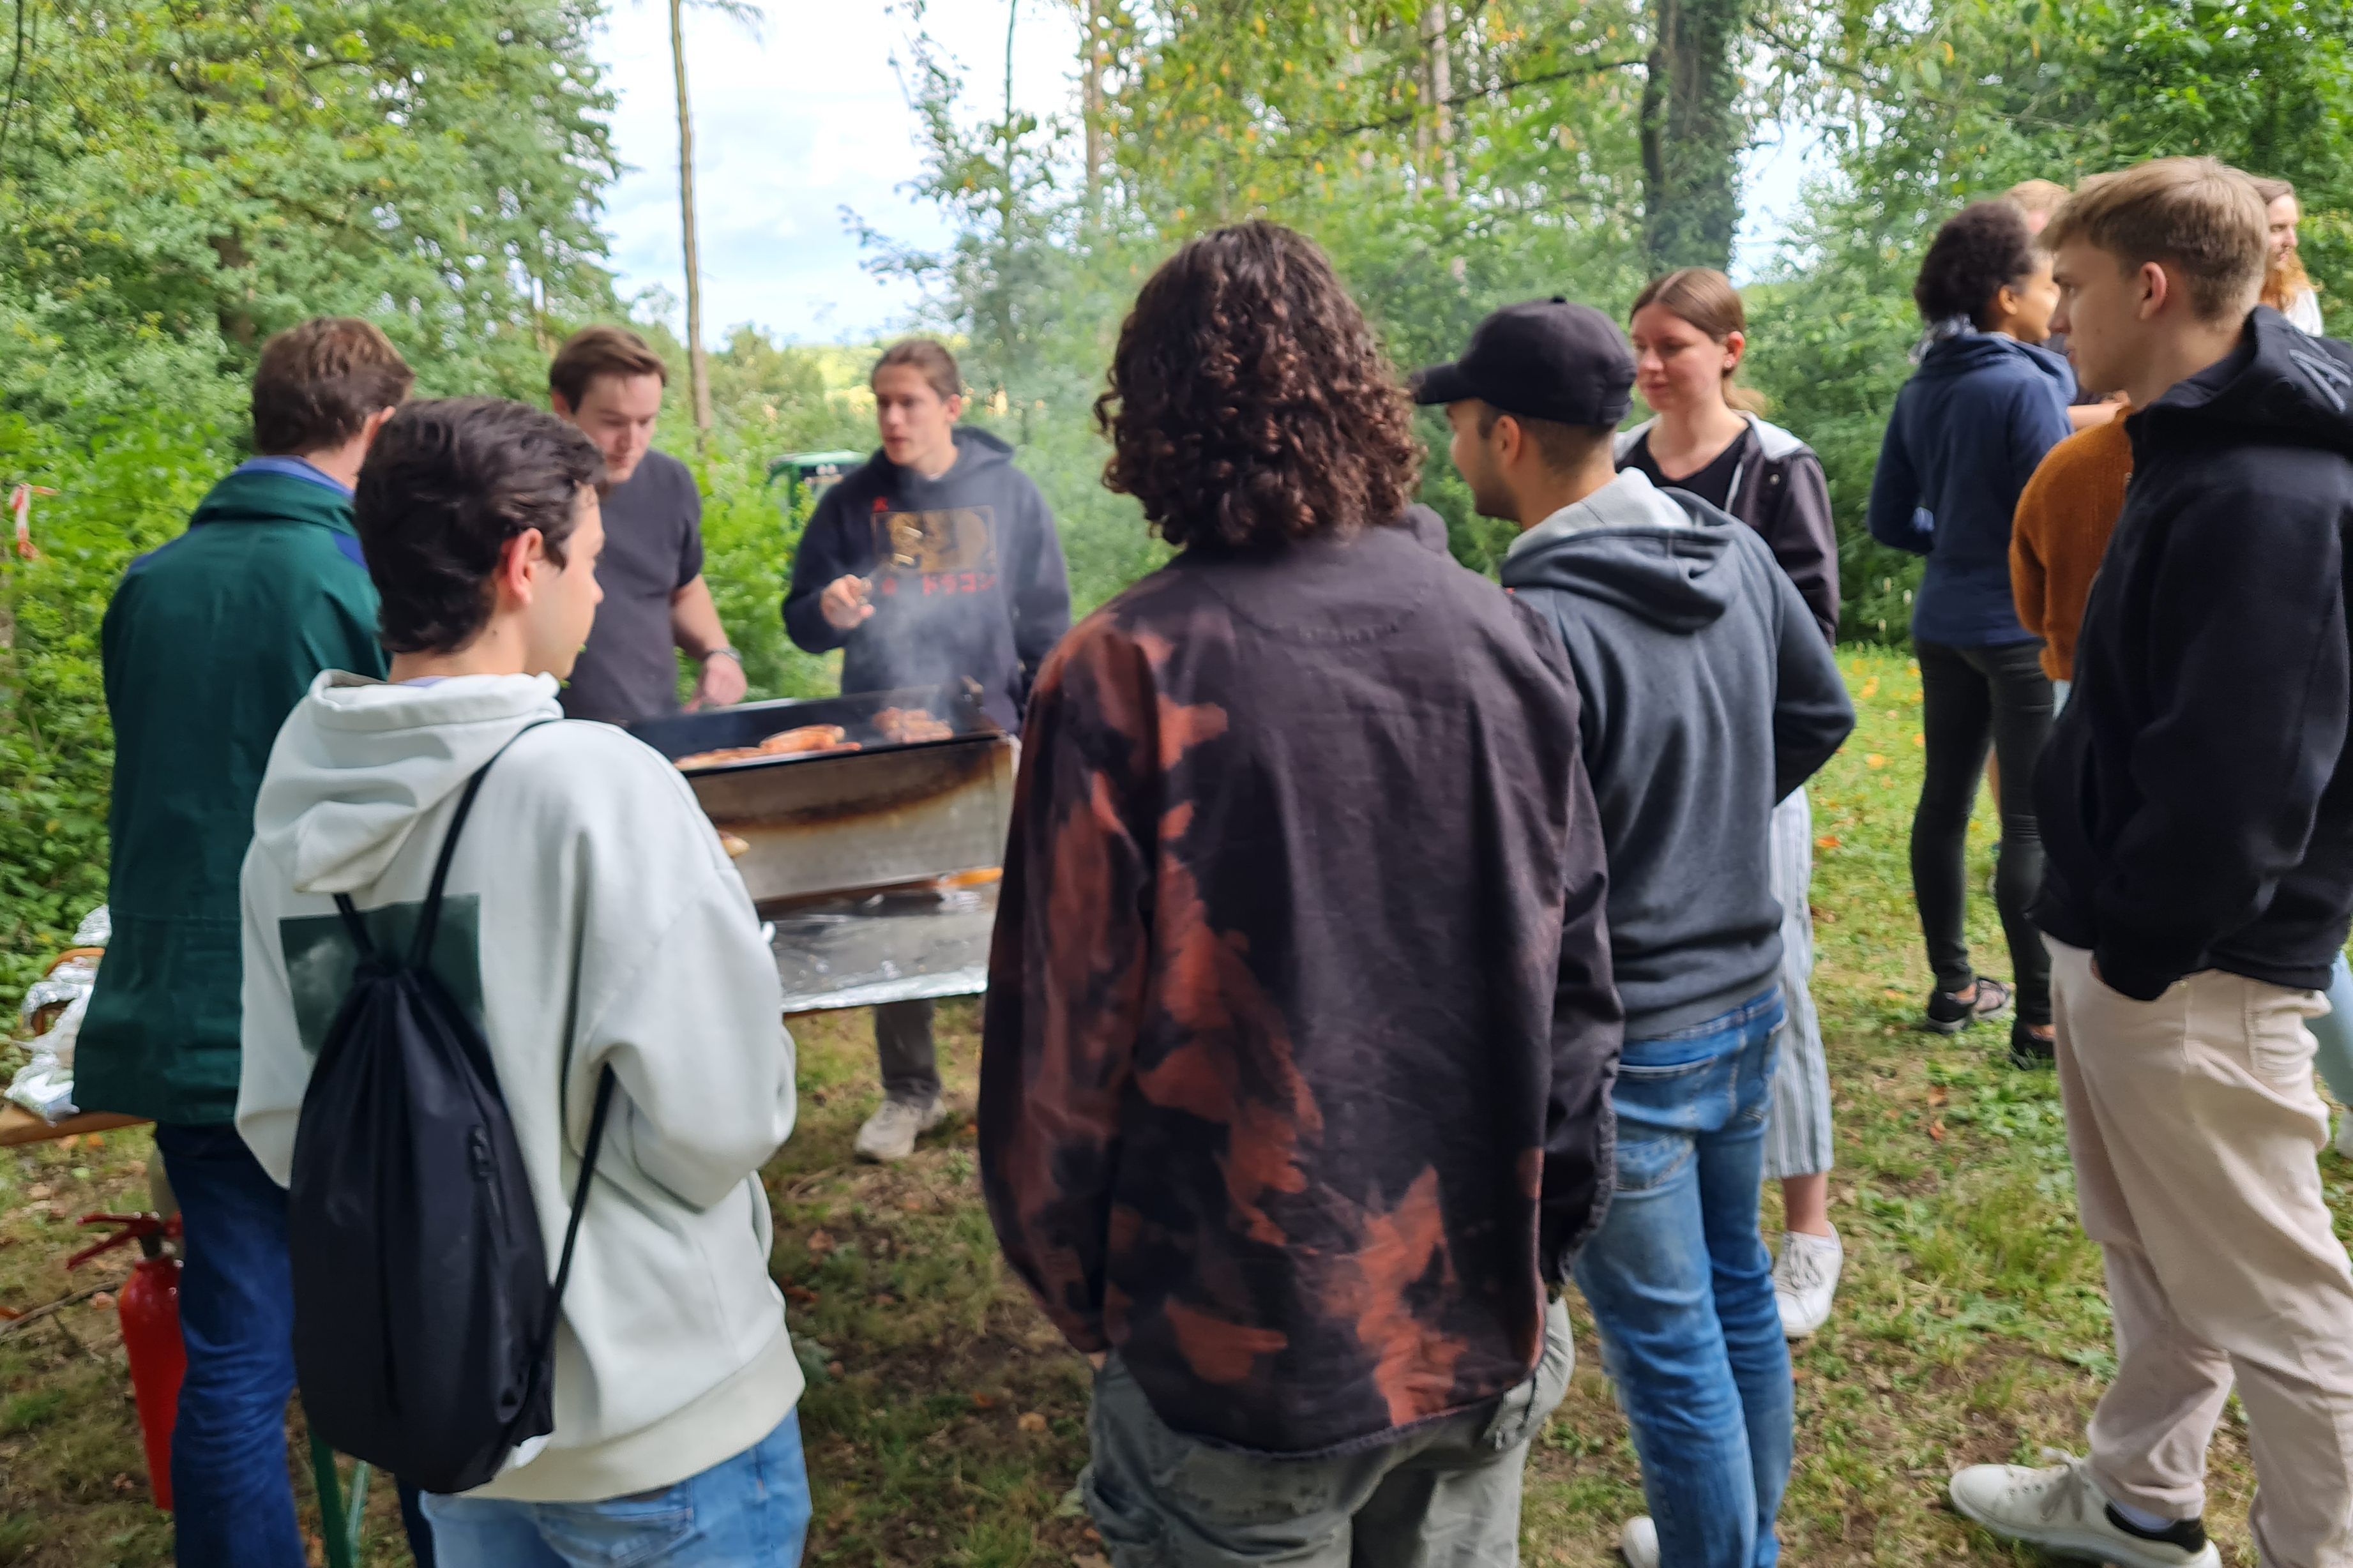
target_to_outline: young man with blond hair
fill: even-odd
[[[2353,1562],[2353,1267],[2334,1234],[2314,1158],[2328,1136],[2307,1029],[2353,912],[2353,777],[2342,764],[2353,686],[2344,541],[2353,520],[2353,357],[2256,305],[2267,248],[2263,203],[2246,177],[2209,159],[2175,158],[2089,182],[2044,232],[2063,294],[2059,321],[2087,387],[2128,395],[2134,479],[2075,644],[2073,693],[2042,758],[2036,790],[2049,866],[2034,914],[2052,949],[2057,1060],[2084,1229],[2103,1246],[2117,1336],[2117,1372],[2089,1425],[2090,1456],[2048,1468],[1971,1466],[1950,1483],[1957,1509],[2000,1535],[2130,1568],[2209,1568],[2221,1561],[2201,1523],[2205,1451],[2235,1382],[2260,1485],[2249,1522],[2265,1568],[2338,1568]]]

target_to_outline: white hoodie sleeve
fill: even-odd
[[[620,1089],[606,1137],[639,1172],[690,1207],[707,1208],[727,1197],[775,1153],[793,1130],[797,1110],[794,1045],[782,1022],[781,993],[773,954],[760,938],[759,922],[743,884],[712,837],[708,852],[719,858],[647,950],[643,960],[588,1026],[570,1073],[571,1142],[583,1147],[598,1071],[609,1063]]]
[[[236,1121],[239,1133],[271,1179],[282,1186],[290,1183],[299,1115],[313,1063],[301,1043],[285,959],[273,913],[276,896],[271,889],[283,878],[258,843],[248,848],[242,872],[242,986],[241,1071]]]

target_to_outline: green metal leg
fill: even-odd
[[[328,1568],[358,1568],[366,1497],[372,1468],[363,1460],[354,1462],[348,1496],[341,1486],[335,1453],[315,1435],[311,1439],[311,1461],[322,1519],[322,1531]]]

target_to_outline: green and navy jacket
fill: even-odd
[[[85,1110],[129,1113],[172,1123],[225,1125],[233,1121],[240,1071],[240,867],[251,837],[259,786],[278,731],[319,671],[331,668],[382,677],[386,664],[376,637],[378,600],[362,558],[347,490],[299,459],[264,457],[228,475],[197,508],[184,535],[132,563],[107,610],[102,637],[105,686],[116,745],[111,816],[112,937],[78,1043],[76,1101]]]

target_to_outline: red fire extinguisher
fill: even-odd
[[[136,1240],[143,1255],[119,1294],[118,1308],[153,1496],[161,1510],[172,1510],[171,1447],[178,1396],[185,1368],[185,1352],[178,1309],[180,1263],[164,1250],[164,1244],[181,1236],[181,1219],[176,1215],[99,1214],[83,1217],[81,1226],[115,1225],[122,1227],[118,1233],[74,1255],[67,1262],[68,1269]]]

